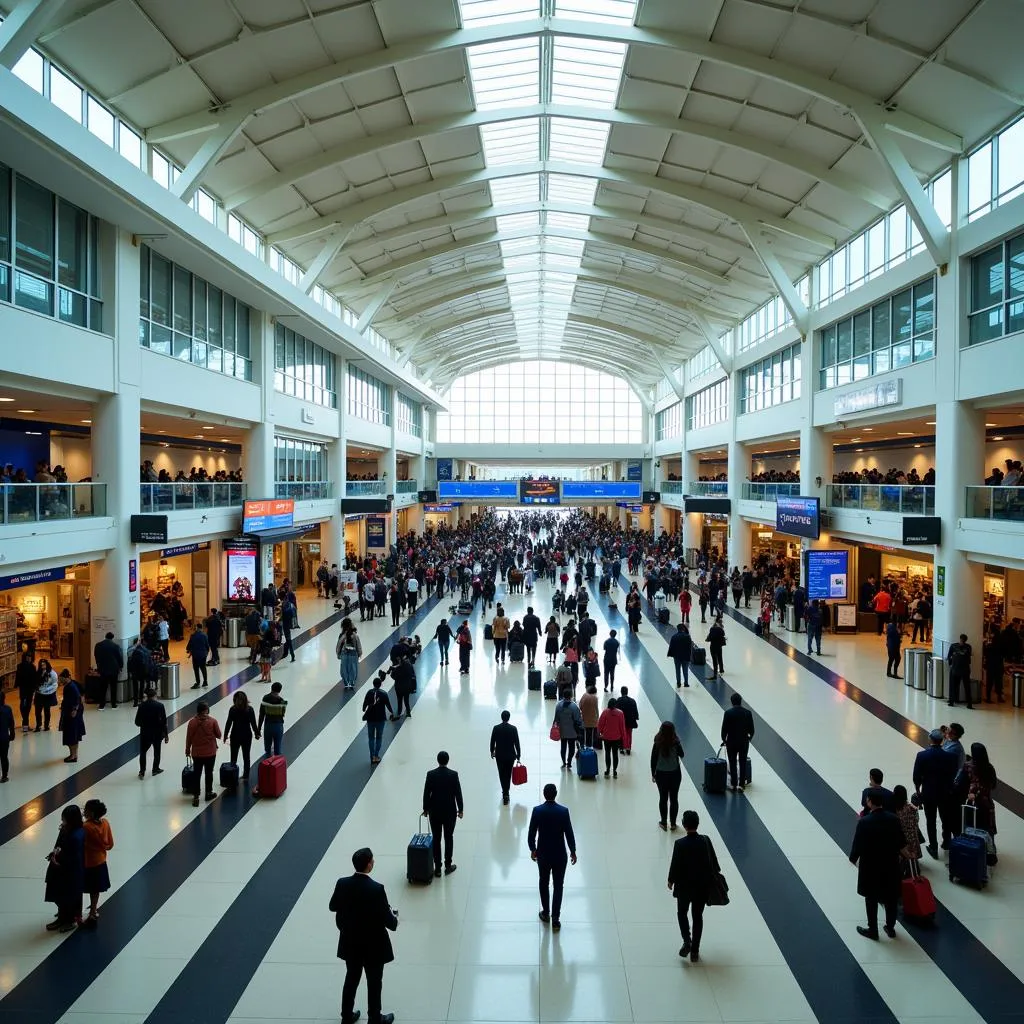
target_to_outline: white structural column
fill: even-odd
[[[254,351],[254,380],[261,382],[260,421],[253,425],[247,433],[242,456],[244,478],[249,499],[263,499],[275,497],[275,466],[273,397],[274,393],[274,334],[275,326],[271,318],[264,314],[253,328],[252,346]]]
[[[684,550],[701,547],[703,518],[700,513],[687,513],[683,511],[682,518],[683,542]],[[684,449],[682,454],[681,475],[683,479],[682,490],[685,503],[685,497],[699,478],[699,455],[685,450],[685,432],[684,434]]]
[[[742,519],[739,510],[743,484],[750,477],[750,453],[746,444],[733,439],[729,441],[727,458],[728,490],[731,501],[730,506],[728,545],[728,559],[730,567],[737,566],[742,567],[750,564],[751,556],[751,525]],[[735,433],[736,417],[734,409],[732,417],[733,430]]]
[[[119,232],[114,242],[113,275],[113,326],[120,343],[116,348],[116,391],[103,397],[97,402],[92,425],[91,442],[92,473],[94,480],[107,484],[107,514],[113,517],[117,534],[117,543],[104,559],[93,563],[91,581],[91,630],[93,645],[111,631],[123,650],[140,632],[138,551],[130,539],[131,516],[139,511],[140,403],[140,348],[127,340],[137,338],[139,312],[138,299],[140,275],[139,252],[128,233]],[[131,561],[135,562],[136,590],[130,590]]]
[[[343,429],[342,436],[329,444],[327,453],[328,467],[328,477],[333,484],[334,492],[333,502],[334,514],[331,519],[321,524],[322,557],[330,564],[336,563],[340,567],[344,565],[345,553],[345,522],[342,505],[345,494],[345,481],[347,473],[347,449]]]
[[[397,498],[397,417],[398,389],[394,387],[389,387],[389,398],[390,446],[381,456],[382,475],[385,480],[385,494],[394,494]],[[387,517],[388,529],[386,538],[388,545],[394,543],[398,532],[398,515],[397,510],[393,510],[391,515]]]

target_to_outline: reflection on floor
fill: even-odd
[[[285,753],[290,757],[289,789],[278,801],[255,801],[243,790],[194,811],[178,784],[191,690],[168,708],[183,711],[165,754],[165,775],[138,781],[131,708],[89,710],[77,774],[69,773],[58,733],[20,736],[12,747],[11,782],[0,790],[0,992],[0,1021],[141,1022],[337,1021],[342,967],[335,958],[336,932],[326,905],[336,877],[349,872],[351,851],[365,844],[375,849],[376,875],[401,913],[394,964],[385,970],[384,1004],[401,1022],[1007,1020],[1024,1006],[1024,885],[1019,854],[1024,834],[1019,816],[999,807],[1000,866],[983,893],[952,885],[934,860],[923,864],[942,906],[935,931],[901,926],[896,941],[869,942],[854,932],[864,913],[846,853],[868,767],[883,767],[888,782],[909,784],[916,742],[854,699],[861,692],[922,727],[948,720],[947,707],[884,677],[884,650],[874,637],[826,638],[819,664],[849,682],[832,686],[797,658],[758,639],[740,622],[727,619],[726,680],[675,691],[661,631],[648,618],[625,648],[615,685],[628,687],[641,708],[634,755],[620,763],[619,778],[585,782],[560,769],[557,746],[547,739],[553,705],[527,689],[525,665],[495,666],[477,614],[471,675],[439,667],[435,645],[422,655],[414,720],[387,726],[383,763],[370,768],[358,691],[351,700],[338,687],[333,623],[297,647],[297,662],[274,668],[289,701]],[[674,835],[657,828],[657,794],[649,770],[650,737],[665,716],[675,719],[687,750],[681,805],[698,810],[731,887],[729,907],[708,909],[700,964],[680,961],[674,902],[664,884]],[[63,802],[103,798],[117,844],[109,859],[113,887],[97,932],[56,937],[42,929],[53,909],[42,903],[43,857],[52,844]],[[405,883],[405,846],[417,826],[422,777],[443,747],[461,776],[467,805],[454,842],[458,872],[419,889]],[[526,850],[527,815],[550,780],[573,816],[581,860],[567,872],[562,931],[556,934],[537,920],[536,870]],[[704,754],[717,747],[721,713],[732,686],[758,714],[753,785],[744,796],[704,794],[699,787]],[[989,707],[956,714],[1011,784],[1020,778],[1019,710]],[[520,730],[529,780],[504,808],[486,744],[502,707]],[[256,700],[265,688],[252,680],[243,651],[227,649],[209,681],[214,716],[223,722],[232,688],[240,684]],[[388,659],[391,620],[359,624],[364,650],[361,685]],[[506,598],[510,616],[521,617],[529,600],[546,619],[551,593],[543,583],[532,598]],[[625,622],[594,594],[599,639]],[[425,638],[447,611],[447,605],[420,610],[412,625]],[[329,602],[309,598],[301,614],[304,628],[332,613]]]

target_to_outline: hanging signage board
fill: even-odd
[[[366,521],[366,538],[367,548],[372,549],[384,549],[386,546],[386,521],[384,517],[380,516],[367,516]]]
[[[164,558],[168,558],[192,553],[201,550],[205,550],[210,547],[210,543],[207,541],[202,542],[179,545],[163,549],[159,551],[159,557]]]
[[[904,516],[902,522],[902,540],[903,544],[924,545],[937,545],[941,543],[941,518],[936,516],[917,517],[911,516]]]
[[[817,540],[820,535],[820,500],[816,497],[778,495],[776,501],[776,531],[793,536],[804,537]]]
[[[0,577],[0,591],[12,589],[28,585],[60,580],[65,579],[66,567],[62,566],[8,576]]]
[[[166,543],[168,539],[168,516],[164,514],[133,514],[130,518],[130,540],[135,543]]]
[[[267,500],[246,500],[243,509],[243,532],[252,533],[288,527],[294,525],[294,499],[269,499]]]

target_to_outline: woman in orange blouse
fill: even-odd
[[[87,923],[95,928],[99,916],[98,912],[100,893],[108,891],[110,887],[109,875],[106,861],[108,852],[114,845],[111,828],[105,818],[107,807],[99,799],[89,799],[84,806],[84,862],[83,891],[90,895],[90,906]]]

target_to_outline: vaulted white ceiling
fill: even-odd
[[[69,0],[38,43],[185,168],[175,188],[185,199],[202,184],[308,271],[303,284],[329,286],[441,386],[467,370],[511,359],[562,358],[620,373],[644,389],[778,291],[801,326],[807,313],[791,284],[835,245],[902,199],[937,263],[943,263],[949,238],[920,184],[1024,106],[1024,63],[1019,58],[1020,0],[460,0]]]

